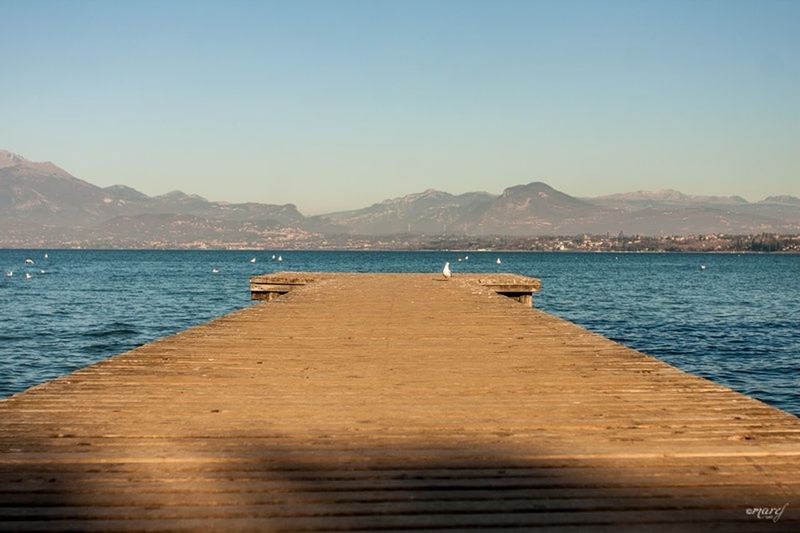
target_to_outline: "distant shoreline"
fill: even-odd
[[[310,252],[395,253],[527,253],[554,254],[623,254],[630,255],[653,254],[693,254],[734,255],[800,255],[800,250],[757,251],[749,250],[705,250],[699,249],[665,250],[534,250],[497,248],[488,249],[432,248],[295,248],[288,247],[282,248],[261,248],[251,247],[233,248],[153,247],[61,247],[56,246],[46,247],[7,247],[0,247],[0,251],[56,251],[121,252],[137,251],[166,252],[257,252],[265,253],[272,252]]]

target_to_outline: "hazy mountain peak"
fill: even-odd
[[[504,190],[500,198],[535,198],[543,199],[548,198],[554,198],[569,199],[579,201],[575,198],[552,187],[546,183],[539,181],[535,181],[527,184],[523,184],[509,187]]]
[[[196,194],[188,194],[182,191],[178,190],[174,190],[154,198],[159,199],[173,201],[184,201],[188,200],[199,201],[207,202],[208,200],[201,196]]]
[[[738,206],[749,205],[748,201],[739,196],[717,196],[689,195],[673,189],[663,189],[655,191],[641,190],[624,193],[619,193],[584,199],[598,205],[632,210],[647,208],[686,207],[692,206],[699,207],[706,206],[720,208],[726,208],[730,206]]]
[[[0,168],[4,168],[17,165],[29,161],[21,156],[15,153],[11,152],[7,150],[0,149]]]
[[[522,184],[509,187],[505,190],[513,190],[542,191],[551,191],[556,190],[546,183],[542,181],[538,181],[533,181],[526,184]]]
[[[800,206],[800,198],[788,195],[776,195],[767,197],[759,202],[765,204],[780,204],[794,206]]]
[[[160,197],[165,198],[184,198],[188,197],[188,195],[182,191],[178,190],[175,190],[168,192],[158,196]]]
[[[528,183],[509,187],[503,190],[500,198],[519,197],[528,197],[535,196],[541,198],[546,198],[555,195],[560,195],[567,196],[549,185],[541,181],[535,181]]]
[[[631,192],[622,193],[618,193],[597,197],[599,199],[638,200],[682,201],[690,197],[678,191],[673,189],[661,189],[656,191],[646,190],[639,190]]]
[[[645,191],[642,190],[636,192],[640,196],[638,197],[646,198],[646,197],[662,199],[664,200],[681,201],[688,199],[690,197],[681,192],[674,189],[662,189],[651,192]]]
[[[143,193],[133,188],[123,185],[118,184],[103,188],[110,194],[117,199],[128,201],[144,201],[150,199],[150,197]]]
[[[125,185],[119,184],[108,186],[103,189],[112,192],[131,192],[140,194],[144,195],[145,194],[131,187]]]
[[[401,198],[411,199],[415,199],[433,197],[451,196],[449,193],[437,190],[437,189],[430,188],[418,193],[414,193],[407,195]]]
[[[65,171],[51,162],[33,162],[18,154],[5,150],[0,149],[0,169],[8,169],[22,173],[34,173],[40,175],[53,177],[74,178],[70,174]]]
[[[423,200],[439,200],[443,198],[447,198],[452,196],[451,194],[433,189],[427,189],[425,191],[387,199],[375,205],[384,205],[407,204],[414,203]]]

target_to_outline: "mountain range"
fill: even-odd
[[[232,203],[211,201],[199,196],[177,191],[153,197],[121,184],[103,188],[80,180],[51,162],[33,162],[5,150],[0,150],[0,246],[150,246],[154,245],[175,246],[206,244],[211,246],[294,245],[319,242],[329,236],[355,235],[374,238],[390,235],[499,235],[518,236],[622,233],[642,235],[800,233],[800,197],[772,196],[754,203],[737,196],[691,196],[673,190],[632,192],[591,198],[574,197],[557,190],[540,181],[509,187],[499,195],[479,191],[455,195],[433,189],[386,200],[361,209],[305,217],[294,204]]]

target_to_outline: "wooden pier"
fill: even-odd
[[[149,344],[0,401],[0,530],[240,530],[301,531],[547,528],[562,531],[657,530],[800,531],[800,420],[792,415],[675,368],[506,296],[526,302],[539,283],[529,278],[456,274],[449,282],[434,274],[282,274],[253,280],[256,293],[285,293],[208,323]],[[777,522],[763,513],[763,508],[782,509]],[[292,277],[305,279],[284,290]]]

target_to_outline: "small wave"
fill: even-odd
[[[129,328],[113,328],[84,332],[81,336],[91,338],[102,338],[120,336],[128,336],[137,335],[141,332],[139,330],[127,327]]]
[[[112,354],[124,351],[123,343],[109,342],[104,343],[99,343],[89,344],[84,347],[82,351],[90,355],[99,355]]]
[[[29,336],[19,335],[6,335],[0,334],[0,342],[9,341],[20,341],[27,340]]]

